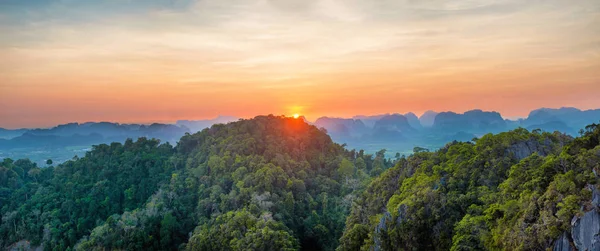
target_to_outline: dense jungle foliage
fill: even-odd
[[[600,159],[600,125],[590,125],[575,139],[560,133],[549,133],[519,129],[495,135],[489,134],[469,142],[453,142],[434,152],[417,147],[413,155],[386,159],[384,149],[372,155],[347,149],[331,141],[326,132],[297,119],[269,115],[213,126],[195,134],[186,134],[175,146],[152,139],[127,140],[124,144],[117,143],[97,145],[85,155],[57,166],[40,167],[28,160],[4,159],[0,164],[0,249],[24,242],[50,250],[393,250],[536,250],[551,248],[556,237],[570,230],[572,219],[594,207],[591,198],[597,184]]]
[[[529,132],[523,128],[495,135],[489,134],[470,142],[452,142],[436,152],[420,152],[400,161],[373,181],[354,203],[346,224],[346,228],[337,250],[545,250],[553,248],[554,242],[561,234],[570,232],[574,220],[588,211],[598,207],[598,172],[600,168],[600,125],[592,124],[581,132],[581,136],[574,139],[559,133],[542,133],[537,130]]]
[[[0,228],[0,247],[6,247],[21,240],[27,240],[34,246],[41,245],[48,250],[91,250],[95,249],[160,250],[237,250],[260,249],[264,250],[307,249],[334,250],[337,246],[353,199],[368,183],[371,175],[377,175],[393,165],[392,161],[384,158],[383,150],[375,155],[346,150],[332,141],[325,132],[298,119],[270,116],[262,116],[249,120],[243,120],[225,125],[217,125],[195,134],[183,136],[176,147],[143,138],[134,142],[129,140],[123,144],[97,145],[83,157],[74,159],[58,166],[38,167],[30,161],[5,159],[0,165],[0,205],[2,217]]]

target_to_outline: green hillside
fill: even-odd
[[[348,150],[333,142],[325,132],[298,119],[273,116],[260,116],[252,119],[216,125],[195,134],[187,134],[174,146],[145,138],[107,145],[98,145],[85,155],[57,166],[40,167],[28,160],[4,159],[0,164],[0,247],[39,246],[46,250],[448,250],[538,250],[560,245],[587,247],[587,218],[600,202],[600,193],[596,189],[600,159],[600,126],[588,126],[581,137],[575,138],[558,133],[529,132],[521,129],[495,135],[490,134],[470,142],[452,142],[434,153],[417,148],[413,156],[385,159],[385,150],[372,154]]]
[[[597,238],[598,227],[582,230],[580,226],[598,224],[586,219],[597,217],[600,195],[597,190],[598,179],[597,172],[600,168],[600,126],[594,124],[586,128],[581,137],[574,139],[558,133],[547,133],[531,132],[521,129],[495,135],[486,135],[472,143],[451,142],[437,152],[421,152],[402,160],[373,181],[353,206],[338,250],[542,250],[551,249],[559,244],[558,238],[564,235],[564,246],[554,250],[592,249],[584,243],[586,238]]]
[[[5,247],[21,240],[29,240],[32,246],[43,245],[44,249],[66,250],[116,249],[139,250],[143,249],[238,250],[258,249],[271,250],[296,249],[300,248],[334,250],[342,233],[352,200],[369,182],[369,173],[376,174],[393,165],[380,154],[376,156],[346,150],[341,146],[332,142],[327,134],[299,119],[270,116],[262,116],[249,120],[243,120],[225,125],[217,125],[195,134],[183,136],[176,147],[142,138],[135,142],[129,140],[124,144],[98,145],[84,157],[70,161],[56,167],[39,168],[27,160],[14,161],[5,159],[0,170],[2,223],[0,227],[0,246]]]

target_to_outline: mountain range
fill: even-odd
[[[393,113],[368,116],[360,115],[348,118],[319,117],[313,124],[320,128],[324,128],[335,142],[344,143],[350,148],[363,149],[368,152],[375,152],[385,148],[389,154],[399,153],[408,154],[417,146],[432,150],[442,147],[445,143],[453,141],[468,141],[486,134],[502,132],[521,127],[531,130],[538,129],[549,132],[558,131],[574,136],[578,134],[578,130],[589,124],[600,121],[600,109],[584,110],[569,107],[557,108],[542,108],[531,111],[526,118],[515,120],[504,119],[500,113],[492,111],[473,110],[462,113],[426,111],[419,118],[412,112],[403,114]],[[202,120],[180,120],[173,124],[164,124],[156,123],[148,125],[138,124],[125,124],[106,122],[69,123],[46,129],[0,129],[0,157],[20,158],[27,157],[40,164],[44,163],[47,158],[60,162],[65,161],[97,144],[115,142],[123,142],[128,138],[136,139],[140,137],[153,138],[173,144],[184,134],[197,132],[216,124],[222,124],[235,121],[240,118],[229,116],[220,116],[214,119]]]
[[[19,158],[28,158],[39,164],[44,164],[48,158],[60,163],[70,159],[79,154],[83,154],[94,145],[116,142],[124,143],[127,138],[136,139],[142,137],[158,139],[162,142],[168,142],[173,145],[185,134],[199,131],[214,124],[232,122],[238,118],[221,116],[214,119],[189,121],[178,121],[174,124],[167,124],[155,123],[147,125],[139,124],[124,124],[108,122],[69,123],[50,128],[24,129],[9,130],[0,128],[0,157]]]
[[[325,117],[317,119],[314,124],[319,127],[325,128],[334,141],[347,144],[350,148],[363,149],[373,151],[384,148],[392,152],[408,153],[416,146],[422,146],[427,148],[436,149],[443,146],[448,141],[469,141],[474,138],[480,137],[488,133],[498,133],[522,127],[531,131],[538,129],[549,132],[558,131],[573,136],[577,135],[579,130],[589,124],[600,122],[600,109],[590,110],[584,110],[568,107],[562,108],[542,108],[531,111],[527,118],[514,120],[504,119],[500,113],[492,111],[472,110],[463,113],[427,111],[418,118],[414,113],[398,114],[387,114],[371,116],[356,116],[350,119]]]

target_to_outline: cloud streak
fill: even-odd
[[[128,107],[127,102],[149,104],[160,99],[165,108],[156,118],[140,111],[140,105],[121,111],[113,119],[110,105],[101,113],[114,120],[130,119],[142,121],[176,118],[210,117],[220,113],[248,116],[260,113],[284,113],[288,107],[312,107],[309,116],[406,111],[418,112],[429,109],[458,111],[475,107],[499,110],[510,116],[523,115],[536,106],[576,105],[587,108],[600,106],[591,93],[600,91],[600,30],[596,29],[599,24],[600,4],[594,0],[560,1],[512,1],[474,0],[470,1],[412,0],[400,1],[320,0],[316,1],[270,0],[141,1],[136,0],[82,1],[67,0],[25,1],[0,1],[0,33],[0,70],[0,107],[18,112],[0,115],[0,126],[27,126],[15,115],[40,116],[36,107],[52,105],[45,113],[60,114],[60,120],[43,117],[36,124],[46,125],[73,120],[97,120],[82,113],[70,119],[70,106],[79,105],[83,110],[90,105],[80,101],[79,97],[115,103],[114,107]],[[490,95],[533,91],[543,94],[530,94],[541,102],[536,103],[519,96],[512,101],[526,105],[506,104],[500,98],[492,102],[477,96]],[[582,96],[578,99],[551,91],[563,88]],[[189,106],[210,106],[215,108],[196,113]],[[341,109],[339,104],[353,104],[356,109]],[[126,99],[110,99],[127,93]],[[46,96],[49,89],[58,90]],[[102,90],[101,95],[89,90]],[[554,95],[547,99],[537,96]]]

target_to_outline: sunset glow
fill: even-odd
[[[596,0],[564,1],[546,1],[542,4],[526,1],[496,1],[481,0],[450,3],[446,1],[347,1],[329,0],[307,1],[288,0],[280,1],[253,0],[247,1],[157,1],[49,1],[1,1],[0,10],[0,127],[44,127],[73,121],[170,122],[180,119],[204,119],[224,115],[251,117],[260,114],[302,114],[311,120],[323,115],[344,117],[353,115],[411,111],[420,114],[428,110],[461,112],[475,108],[498,111],[508,117],[525,116],[530,110],[542,107],[572,106],[584,109],[600,107],[600,36],[599,21],[600,5]]]

